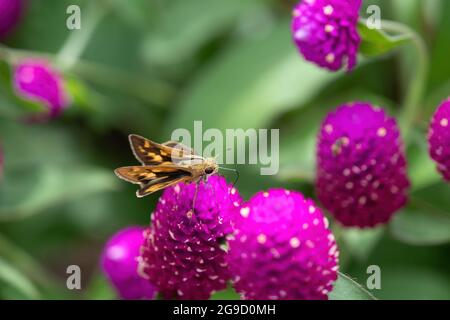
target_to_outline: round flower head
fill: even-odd
[[[433,117],[430,125],[428,134],[429,150],[430,155],[437,163],[438,170],[441,172],[445,180],[450,181],[450,97],[440,105],[436,111]]]
[[[168,299],[208,299],[213,292],[224,289],[229,278],[228,267],[225,260],[226,253],[223,246],[226,236],[232,232],[232,217],[233,209],[241,204],[241,199],[236,190],[227,184],[224,178],[217,176],[211,176],[207,182],[194,183],[188,184],[180,183],[165,190],[158,203],[152,217],[152,224],[148,238],[142,254],[141,264],[142,270],[157,287],[163,296]]]
[[[229,241],[229,250],[228,261],[236,290],[246,299],[285,299],[289,300],[298,299],[327,299],[327,295],[337,277],[338,261],[338,250],[334,238],[328,227],[328,221],[311,200],[305,199],[301,193],[278,189],[273,189],[266,192],[259,192],[239,208],[235,226],[235,232]]]
[[[19,21],[23,8],[23,0],[0,0],[0,39],[4,39],[8,36]]]
[[[407,201],[407,192],[410,184],[407,175],[406,162],[402,140],[395,119],[388,116],[382,109],[374,107],[366,103],[356,103],[343,105],[327,116],[323,123],[318,137],[317,158],[317,178],[316,185],[319,200],[335,217],[339,222],[346,226],[371,227],[388,221],[394,212],[404,206]]]
[[[105,246],[102,256],[101,261],[102,268],[107,277],[119,293],[120,297],[124,299],[153,299],[155,295],[156,291],[155,287],[149,282],[138,274],[138,260],[141,247],[145,241],[144,234],[144,228],[140,227],[130,227],[120,231],[111,237]]]
[[[15,89],[18,95],[35,102],[42,103],[48,108],[48,112],[51,117],[59,115],[64,108],[68,105],[69,101],[66,90],[64,86],[64,82],[60,74],[50,66],[47,62],[42,60],[30,59],[23,61],[15,67],[13,80]]]
[[[352,69],[356,63],[358,49],[360,42],[360,37],[357,31],[358,12],[361,5],[361,0],[303,0],[293,9],[292,32],[294,41],[300,51],[306,60],[310,61],[324,68],[335,71],[346,65],[348,72]]]

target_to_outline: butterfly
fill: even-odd
[[[218,172],[219,167],[214,158],[205,158],[196,154],[194,150],[176,141],[171,141],[161,144],[157,143],[135,134],[131,134],[129,137],[130,146],[136,158],[143,165],[137,166],[130,166],[117,168],[114,172],[120,178],[131,183],[140,185],[135,195],[140,198],[181,182],[187,183],[198,182],[202,179],[206,180],[209,176]]]

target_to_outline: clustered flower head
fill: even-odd
[[[431,157],[437,164],[437,168],[444,178],[445,180],[450,181],[450,97],[443,101],[437,109],[430,123],[428,134],[429,152]]]
[[[407,192],[410,185],[407,175],[407,167],[403,144],[395,119],[388,116],[382,109],[363,102],[357,102],[339,107],[336,111],[329,114],[323,122],[318,138],[317,157],[317,177],[316,186],[319,200],[335,217],[341,223],[346,226],[371,227],[388,221],[393,213],[405,205],[407,201]]]
[[[180,183],[165,190],[158,203],[152,217],[152,225],[142,255],[142,269],[152,283],[156,285],[162,295],[168,299],[208,299],[213,292],[224,289],[230,276],[225,258],[226,252],[223,246],[226,236],[232,232],[232,220],[233,209],[241,204],[241,199],[237,191],[228,184],[224,178],[217,176],[211,176],[207,182],[200,182],[198,186],[194,183],[188,184]]]
[[[11,32],[17,24],[20,19],[23,8],[23,0],[0,0],[0,40],[6,38]]]
[[[130,227],[120,231],[111,237],[106,244],[102,255],[101,262],[102,268],[107,277],[116,289],[122,299],[153,299],[156,292],[155,288],[148,280],[143,278],[138,272],[138,260],[140,253],[140,249],[144,242],[144,233],[145,229],[141,227]]]
[[[273,189],[266,192],[259,192],[239,208],[239,216],[236,220],[235,233],[229,243],[229,252],[228,259],[236,290],[246,299],[327,299],[327,294],[332,290],[333,282],[337,279],[338,261],[338,249],[333,235],[328,228],[328,222],[319,209],[312,200],[305,199],[301,193],[280,189]]]
[[[18,95],[26,99],[43,104],[47,107],[49,116],[54,117],[60,114],[64,108],[68,106],[69,102],[68,96],[62,76],[45,61],[36,59],[28,59],[19,63],[15,68],[13,78],[13,85]]]
[[[357,55],[360,42],[360,37],[357,31],[357,25],[361,0],[303,0],[293,9],[292,31],[293,39],[299,50],[305,59],[331,71],[336,71],[345,65],[348,71],[352,70],[356,63]]]

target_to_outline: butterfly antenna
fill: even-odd
[[[239,176],[239,171],[235,169],[231,168],[221,167],[218,168],[220,169],[229,171],[233,171],[236,175],[236,178],[232,185],[234,188],[239,179],[240,175]]]

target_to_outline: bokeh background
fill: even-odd
[[[108,299],[117,297],[99,270],[99,257],[105,241],[117,230],[130,225],[148,225],[158,194],[138,200],[134,195],[135,187],[115,178],[113,168],[137,163],[129,149],[127,135],[133,132],[161,142],[169,139],[174,128],[192,128],[193,120],[203,120],[203,128],[280,128],[280,173],[274,176],[260,176],[257,165],[235,165],[241,175],[236,187],[247,200],[256,191],[273,187],[283,187],[298,190],[313,198],[315,137],[323,116],[342,102],[364,100],[383,106],[393,115],[397,114],[416,65],[414,48],[408,45],[376,59],[362,59],[353,73],[330,73],[304,61],[292,43],[289,24],[294,0],[84,0],[31,0],[28,4],[21,20],[14,33],[0,46],[0,140],[4,161],[0,190],[0,299]],[[332,222],[341,252],[341,270],[364,285],[367,265],[379,265],[382,273],[382,288],[371,292],[380,299],[450,299],[450,186],[442,182],[427,154],[425,133],[429,119],[439,102],[450,94],[450,0],[372,0],[364,2],[362,14],[370,3],[380,5],[383,18],[404,22],[423,36],[430,52],[431,66],[420,116],[408,145],[409,170],[413,185],[410,204],[395,216],[389,225],[369,230],[344,229]],[[71,58],[80,53],[70,68],[63,70],[73,102],[60,117],[44,123],[25,123],[23,117],[36,110],[36,106],[15,97],[11,90],[9,57],[41,56],[56,64]],[[82,291],[71,291],[66,288],[66,267],[72,264],[80,265],[82,272]],[[66,29],[66,9],[71,3],[81,6],[82,28],[79,32]],[[231,289],[214,297],[237,298]]]

